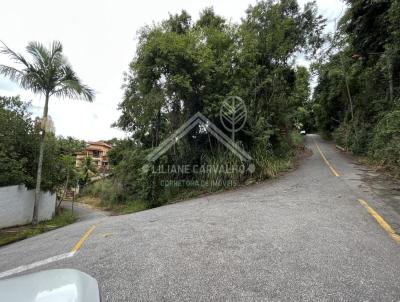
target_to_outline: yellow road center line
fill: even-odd
[[[366,201],[362,199],[358,199],[358,200],[362,206],[363,205],[367,210],[374,218],[380,225],[389,235],[393,239],[398,243],[400,244],[400,235],[396,234],[396,233],[388,223],[372,208],[370,207]]]
[[[97,226],[93,225],[85,232],[85,233],[69,253],[65,253],[60,255],[58,255],[42,260],[27,265],[23,265],[13,269],[9,270],[8,271],[0,272],[0,279],[9,276],[19,273],[23,272],[45,265],[68,258],[73,257]]]
[[[339,177],[340,175],[330,162],[327,160],[324,154],[320,148],[318,144],[318,143],[315,142],[317,148],[322,158],[327,165],[330,169],[334,176]]]
[[[90,235],[94,230],[97,227],[94,225],[92,225],[85,233],[81,238],[76,244],[71,251],[71,253],[74,253],[78,251]]]

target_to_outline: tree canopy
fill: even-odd
[[[400,94],[400,45],[399,32],[400,28],[399,1],[372,1],[358,0],[348,2],[348,8],[343,17],[339,20],[337,29],[330,39],[329,51],[322,56],[319,63],[314,66],[318,77],[318,82],[314,92],[317,126],[327,135],[333,135],[337,142],[357,154],[371,155],[375,158],[385,162],[388,158],[393,158],[393,150],[399,147],[397,138],[400,132],[394,121],[394,117],[399,110]],[[381,124],[382,119],[386,121],[397,134],[385,134],[392,140],[387,140],[387,146],[382,145],[383,128]],[[398,162],[389,159],[388,164],[398,166]]]
[[[40,133],[39,135],[40,128],[37,120],[34,120],[29,112],[29,102],[22,102],[19,97],[0,97],[0,186],[17,185],[23,184],[30,188],[34,188],[36,174],[39,149]],[[71,168],[71,159],[66,158],[73,156],[75,152],[79,151],[85,146],[85,142],[74,139],[71,137],[55,137],[53,133],[48,133],[46,139],[46,144],[44,152],[42,190],[48,190],[55,191],[59,186],[64,184],[67,175],[66,171]],[[75,161],[73,157],[73,168],[75,165]]]
[[[254,153],[258,152],[283,157],[292,149],[290,133],[295,126],[302,127],[307,121],[306,108],[310,97],[309,74],[305,67],[296,67],[295,58],[299,53],[313,55],[323,43],[322,32],[325,20],[318,14],[315,3],[307,3],[302,9],[295,0],[279,1],[261,1],[246,10],[246,15],[240,24],[233,24],[216,14],[212,8],[207,8],[202,11],[198,20],[194,21],[185,10],[157,24],[141,28],[137,50],[125,79],[123,99],[119,106],[122,115],[114,125],[132,134],[130,148],[117,148],[113,155],[117,178],[128,179],[131,183],[125,187],[138,191],[132,183],[143,181],[140,170],[134,181],[126,175],[132,170],[126,159],[140,167],[144,153],[148,152],[177,129],[196,112],[201,112],[222,129],[219,113],[223,101],[230,96],[240,97],[245,103],[248,114],[247,121],[243,129],[235,139],[247,150]],[[204,163],[219,152],[221,147],[208,133],[195,128],[189,136],[185,137],[174,149],[172,154],[168,154],[162,159],[170,163]],[[160,182],[152,178],[152,183],[154,196],[154,182]],[[120,162],[114,160],[125,158]]]

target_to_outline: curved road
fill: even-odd
[[[84,204],[77,202],[72,203],[71,201],[63,201],[61,206],[69,210],[73,211],[74,215],[77,217],[77,221],[83,221],[95,219],[100,219],[110,215],[109,214],[109,213],[91,207],[85,204]]]
[[[191,200],[129,215],[114,217],[95,217],[0,249],[0,274],[20,266],[24,273],[53,268],[75,268],[87,272],[99,281],[104,301],[400,301],[400,246],[357,199],[363,199],[392,226],[400,221],[399,215],[383,204],[361,178],[362,171],[329,144],[324,142],[317,136],[308,135],[306,144],[314,153],[295,171],[291,172],[278,179],[223,193]],[[50,257],[68,252],[91,225],[97,226],[74,256],[27,270],[27,265]],[[337,172],[338,176],[330,169],[318,150],[316,143],[330,165]]]

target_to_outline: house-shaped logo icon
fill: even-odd
[[[206,117],[201,113],[197,112],[170,136],[166,139],[150,153],[146,157],[147,162],[154,162],[161,156],[167,152],[170,148],[186,135],[194,128],[199,125],[203,127],[206,131],[212,135],[229,150],[238,157],[241,161],[246,162],[250,162],[252,158],[248,153],[224,133],[213,123]],[[254,165],[250,163],[248,171],[254,172]],[[143,170],[147,171],[149,167],[148,164],[143,166]]]

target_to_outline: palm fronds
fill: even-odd
[[[54,41],[49,48],[38,42],[29,42],[26,48],[27,53],[31,55],[32,60],[28,61],[24,56],[10,49],[6,44],[2,42],[3,46],[0,49],[0,53],[8,56],[12,62],[21,66],[21,70],[10,66],[0,65],[0,73],[15,82],[23,88],[32,90],[35,93],[42,93],[48,95],[54,95],[59,97],[68,98],[81,99],[89,101],[93,101],[95,94],[94,90],[83,84],[74,71],[62,53],[63,47],[59,41]]]

